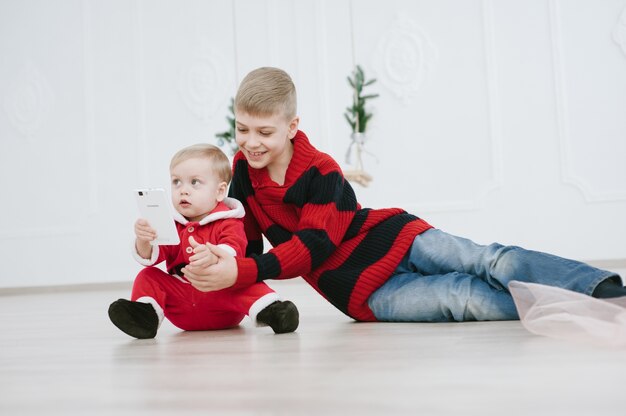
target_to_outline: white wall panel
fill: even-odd
[[[377,113],[371,124],[369,150],[376,154],[380,162],[366,156],[366,164],[377,182],[362,195],[371,204],[400,205],[416,211],[450,210],[475,208],[484,203],[483,197],[499,185],[500,135],[492,128],[493,118],[489,76],[493,73],[490,44],[493,35],[490,21],[483,18],[486,12],[482,1],[468,2],[439,2],[436,8],[429,2],[390,2],[376,14],[368,13],[368,8],[375,6],[376,1],[354,8],[356,61],[363,63],[370,74],[380,81],[375,85],[381,97],[371,102]]]
[[[558,85],[557,100],[559,111],[559,129],[562,158],[563,180],[578,188],[587,201],[605,201],[626,200],[626,166],[623,162],[626,151],[626,116],[626,57],[621,49],[622,41],[619,32],[623,24],[616,13],[624,2],[601,2],[579,1],[567,2],[552,0],[551,17],[555,54],[555,74]],[[615,35],[616,43],[610,40],[611,29]]]
[[[181,146],[201,141],[215,142],[214,134],[226,129],[227,105],[242,77],[253,68],[269,65],[282,67],[291,74],[298,88],[301,126],[316,146],[334,156],[344,166],[350,131],[342,115],[352,98],[346,79],[355,63],[363,66],[368,76],[379,79],[370,90],[381,95],[370,103],[374,114],[366,145],[365,168],[375,178],[367,189],[355,184],[358,197],[366,207],[400,206],[449,231],[486,243],[496,240],[576,258],[626,261],[626,163],[626,0],[445,0],[436,2],[423,0],[272,0],[188,1],[4,0],[0,4],[0,185],[4,195],[0,219],[1,287],[131,280],[138,269],[128,254],[136,212],[130,190],[139,186],[167,186],[169,158]]]

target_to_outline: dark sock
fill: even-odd
[[[614,278],[608,278],[597,285],[592,294],[593,297],[598,298],[614,298],[624,296],[626,296],[626,288],[622,286],[621,282]]]
[[[295,305],[290,301],[276,301],[260,311],[256,318],[259,323],[263,323],[269,325],[276,334],[292,332],[297,329],[299,322],[299,313]]]
[[[147,303],[130,301],[123,299],[119,299],[111,304],[108,310],[108,314],[111,320],[120,330],[133,337],[141,339],[154,338],[157,332],[159,321],[158,316],[153,306]]]

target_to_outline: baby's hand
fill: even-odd
[[[206,245],[202,244],[198,244],[193,237],[189,237],[189,241],[193,249],[194,254],[189,258],[190,264],[193,268],[202,267],[206,267],[214,264],[218,262],[218,257],[210,251]]]
[[[143,219],[139,219],[135,222],[134,229],[135,233],[138,241],[149,242],[154,240],[157,236],[156,232],[150,225],[147,220]]]

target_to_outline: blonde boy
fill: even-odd
[[[183,149],[175,154],[170,165],[172,203],[176,210],[175,220],[180,239],[180,245],[153,246],[149,243],[156,238],[156,234],[145,219],[138,219],[135,224],[135,259],[146,267],[138,275],[135,280],[130,301],[121,298],[109,306],[109,318],[122,331],[136,338],[153,338],[165,316],[176,326],[185,330],[203,330],[229,328],[238,325],[246,314],[260,325],[269,325],[277,333],[292,332],[298,327],[298,311],[294,304],[288,301],[282,302],[274,291],[263,283],[256,283],[245,287],[215,292],[200,292],[192,286],[181,271],[185,265],[191,263],[197,266],[206,266],[217,262],[217,257],[206,248],[205,243],[212,243],[231,256],[244,256],[247,243],[242,219],[245,213],[240,201],[226,197],[226,191],[231,178],[230,161],[219,148],[206,144],[197,144]],[[154,266],[162,261],[166,262],[167,273]]]
[[[454,321],[519,319],[507,285],[513,280],[551,285],[599,297],[625,296],[626,292],[617,274],[548,254],[497,244],[482,246],[434,228],[423,220],[398,209],[366,209],[358,204],[353,190],[332,158],[313,147],[304,133],[298,130],[295,88],[288,74],[278,68],[260,68],[249,73],[241,83],[235,100],[236,140],[241,150],[235,155],[233,181],[229,194],[242,202],[246,210],[246,233],[249,239],[249,257],[233,257],[214,245],[207,246],[218,258],[218,263],[209,266],[187,267],[186,276],[195,287],[205,292],[229,287],[240,288],[268,279],[284,279],[301,276],[339,310],[358,321]],[[274,248],[262,255],[261,233],[265,234]]]

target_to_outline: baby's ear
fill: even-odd
[[[218,202],[222,202],[225,199],[226,195],[227,188],[227,184],[226,182],[222,182],[218,185],[216,199]]]

